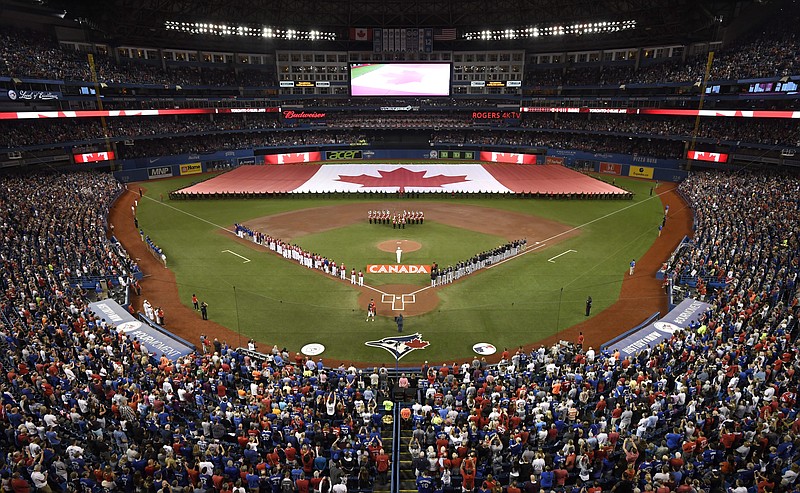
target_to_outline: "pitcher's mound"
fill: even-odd
[[[390,240],[382,242],[377,245],[380,250],[386,252],[395,252],[399,246],[403,252],[412,252],[420,249],[422,245],[418,242],[413,241],[409,240]]]

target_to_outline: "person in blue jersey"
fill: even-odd
[[[423,470],[421,474],[417,477],[416,482],[416,486],[419,493],[433,493],[435,488],[435,483],[433,478],[429,476],[428,470]]]

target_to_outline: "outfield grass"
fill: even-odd
[[[435,311],[405,320],[406,333],[419,331],[431,345],[427,350],[412,352],[402,360],[404,364],[424,361],[451,362],[469,357],[473,343],[489,342],[501,349],[536,341],[586,319],[583,313],[586,296],[592,295],[596,314],[616,301],[631,258],[641,258],[656,238],[663,211],[659,198],[649,196],[650,182],[617,178],[617,183],[636,193],[634,201],[568,201],[540,199],[456,199],[455,203],[502,209],[550,219],[582,229],[580,235],[478,274],[465,281],[438,290],[441,302]],[[252,337],[265,343],[275,343],[296,350],[308,342],[320,342],[327,347],[324,357],[394,364],[393,356],[381,349],[366,347],[363,342],[397,334],[393,320],[380,316],[376,322],[367,324],[357,304],[357,292],[344,283],[330,279],[271,254],[255,251],[218,232],[220,227],[231,228],[234,223],[297,209],[365,201],[346,199],[307,199],[241,199],[198,201],[141,201],[138,212],[140,225],[168,254],[170,267],[176,274],[180,296],[188,307],[192,292],[208,302],[210,318],[242,334],[243,342]],[[499,243],[498,238],[426,221],[424,228],[406,228],[407,235],[430,250],[404,253],[404,261],[427,260],[434,254],[440,264],[464,258]],[[305,247],[329,256],[340,251],[346,264],[359,266],[375,259],[375,243],[398,236],[389,229],[376,230],[367,224],[357,224],[338,230],[295,239]],[[147,182],[149,198],[188,185],[198,177]],[[369,284],[425,281],[394,278],[367,279]],[[546,260],[570,249],[575,250],[551,263]],[[230,250],[252,260],[248,263],[222,250]],[[387,264],[394,257],[387,252]]]

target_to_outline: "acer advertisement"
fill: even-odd
[[[82,153],[78,154],[74,154],[74,163],[89,163],[107,161],[115,159],[115,153],[112,151],[104,152]]]
[[[702,151],[688,151],[687,158],[693,160],[710,162],[723,163],[727,163],[729,155],[725,153],[721,153]]]
[[[601,173],[615,175],[621,175],[622,170],[622,166],[621,164],[605,162],[600,162],[599,168],[599,172]]]
[[[500,163],[517,164],[536,164],[536,155],[531,154],[511,153],[487,151],[480,151],[480,161]]]
[[[447,63],[361,63],[350,65],[351,96],[369,96],[373,97],[386,96],[450,96],[451,64]]]
[[[338,151],[325,151],[325,160],[351,160],[362,159],[363,155],[361,150],[342,150]]]
[[[294,164],[316,162],[322,160],[321,152],[301,152],[297,153],[288,153],[265,155],[265,164]]]

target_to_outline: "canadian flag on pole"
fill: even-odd
[[[350,28],[350,40],[355,41],[372,41],[372,30],[368,28],[357,27],[355,28]]]

